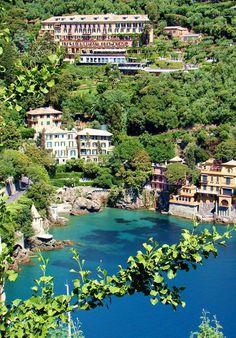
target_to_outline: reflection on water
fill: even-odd
[[[236,331],[234,318],[236,293],[235,283],[236,277],[236,242],[234,237],[226,248],[221,248],[218,259],[211,258],[197,270],[186,273],[180,273],[174,283],[179,286],[187,286],[182,296],[187,303],[186,309],[179,309],[174,313],[172,309],[162,305],[152,306],[148,298],[140,295],[118,299],[114,298],[109,310],[101,308],[88,312],[81,312],[79,315],[86,338],[181,338],[188,337],[191,330],[196,330],[199,324],[201,311],[205,308],[215,314],[224,327],[224,332],[227,337],[236,337]],[[128,211],[112,209],[107,209],[102,213],[96,213],[70,218],[70,226],[52,229],[52,233],[56,239],[70,239],[75,241],[75,247],[86,260],[87,267],[95,272],[98,265],[102,264],[110,273],[114,273],[117,269],[118,264],[125,266],[127,258],[141,248],[143,243],[152,237],[160,243],[174,243],[180,238],[181,228],[192,228],[191,222],[148,211]],[[67,247],[62,250],[47,252],[43,255],[51,260],[48,269],[48,273],[55,276],[56,292],[65,292],[64,282],[72,280],[75,276],[68,271],[73,268],[77,269],[76,262],[72,260],[71,248]],[[34,266],[24,266],[16,283],[7,285],[7,293],[8,299],[29,297],[34,278],[38,278],[40,274],[37,262]]]

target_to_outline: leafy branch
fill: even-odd
[[[0,307],[0,331],[3,337],[47,337],[48,332],[58,327],[59,323],[68,323],[67,312],[74,310],[89,310],[98,306],[107,305],[107,301],[111,301],[112,296],[120,297],[133,294],[138,292],[150,297],[150,301],[154,305],[160,302],[166,305],[171,305],[174,310],[179,306],[185,307],[185,304],[180,295],[185,288],[170,285],[170,280],[174,279],[179,271],[188,271],[195,268],[211,255],[217,256],[217,245],[224,245],[236,227],[229,228],[221,235],[214,226],[211,231],[205,229],[198,234],[194,230],[199,225],[195,223],[193,231],[183,230],[182,236],[179,243],[170,245],[166,244],[161,246],[151,238],[148,243],[143,243],[144,251],[139,250],[136,255],[128,257],[126,269],[120,266],[117,273],[110,276],[106,270],[98,267],[98,278],[91,278],[92,272],[85,269],[85,261],[80,259],[80,255],[73,249],[74,258],[78,264],[78,270],[70,270],[79,276],[73,281],[74,287],[70,295],[64,295],[54,296],[54,278],[46,275],[46,267],[48,262],[40,255],[39,260],[43,276],[35,281],[37,285],[32,288],[34,293],[32,297],[24,301],[16,299],[9,305]]]

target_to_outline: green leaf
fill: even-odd
[[[15,108],[17,112],[21,111],[22,109],[22,107],[20,105],[16,104]]]
[[[74,283],[74,287],[76,288],[80,288],[80,286],[81,284],[79,279],[77,279],[73,281]]]
[[[47,94],[49,92],[47,88],[45,87],[40,87],[40,91],[45,94]]]
[[[18,275],[16,272],[12,270],[8,270],[6,273],[7,275],[7,279],[12,282],[14,282],[16,279]]]
[[[201,262],[202,260],[202,258],[200,254],[198,253],[196,253],[192,255],[196,262]]]
[[[51,55],[50,56],[49,54],[48,59],[51,63],[52,64],[54,64],[59,61],[59,59],[57,55],[53,54]]]
[[[17,88],[16,86],[16,91],[20,93],[23,93],[25,89],[25,87],[23,86],[18,86]]]
[[[20,303],[22,301],[20,299],[16,299],[12,302],[13,306],[17,307]]]
[[[155,275],[154,278],[154,282],[159,283],[161,283],[164,279],[164,277],[160,275]]]
[[[152,305],[156,305],[158,303],[158,299],[156,298],[151,298],[150,301]]]
[[[175,278],[176,274],[177,273],[175,273],[171,270],[169,270],[167,274],[168,278],[171,279]]]
[[[52,81],[51,79],[48,83],[47,81],[47,86],[50,88],[54,86],[55,84],[55,82],[53,78]]]
[[[143,247],[149,252],[154,248],[150,245],[146,243],[143,243]]]

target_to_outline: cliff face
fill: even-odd
[[[136,195],[131,191],[125,191],[122,198],[116,203],[115,207],[119,208],[132,210],[141,209],[155,209],[156,205],[156,200],[154,191],[150,189],[144,189],[142,193],[143,194]]]
[[[69,213],[74,215],[78,215],[83,214],[89,212],[99,212],[103,207],[107,206],[109,198],[110,190],[88,187],[79,187],[75,188],[65,188],[57,190],[57,200],[58,204],[56,206],[57,213]],[[117,200],[113,206],[114,207],[133,210],[140,209],[152,209],[156,207],[156,203],[155,192],[150,189],[144,189],[142,193],[137,196],[137,195],[132,192],[132,190],[122,192],[121,197]],[[54,209],[51,206],[50,210]]]

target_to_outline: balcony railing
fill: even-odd
[[[218,195],[221,193],[219,191],[215,191],[200,189],[198,187],[197,192],[197,193],[208,194],[214,195]]]

